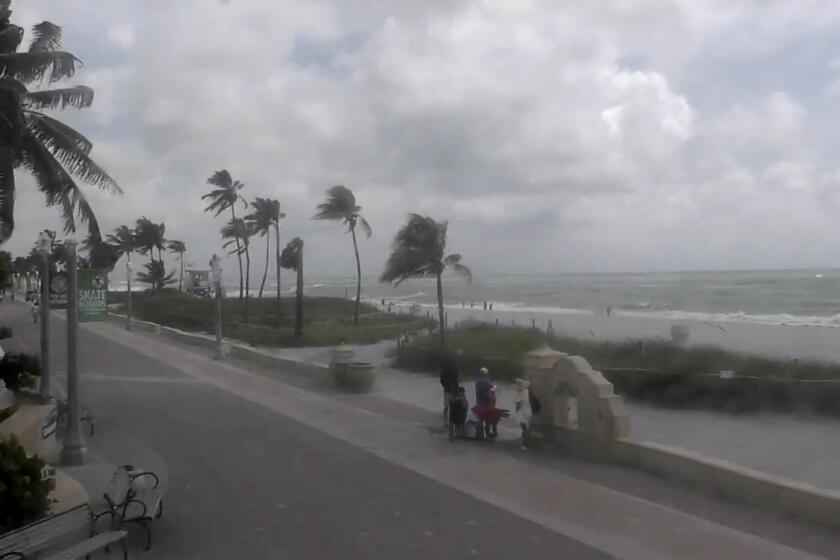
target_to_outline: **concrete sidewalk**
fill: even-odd
[[[336,399],[271,379],[181,348],[152,337],[133,334],[107,324],[95,324],[87,328],[146,355],[165,362],[181,372],[276,413],[293,419],[445,485],[620,558],[816,558],[802,552],[674,509],[562,474],[538,464],[480,446],[452,445],[445,438],[432,436],[427,427],[399,420],[354,406],[352,397]]]

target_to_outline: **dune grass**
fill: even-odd
[[[396,356],[395,365],[408,369],[436,371],[442,359],[453,359],[464,374],[473,374],[481,367],[488,367],[494,380],[510,380],[523,375],[522,361],[526,353],[546,345],[571,355],[582,355],[613,384],[617,393],[629,398],[675,407],[703,407],[742,411],[764,408],[785,411],[801,410],[840,415],[840,364],[791,359],[776,359],[728,351],[714,347],[688,347],[672,342],[657,340],[598,341],[548,335],[540,330],[521,327],[498,327],[482,325],[467,325],[447,331],[447,351],[442,353],[436,335],[417,337]],[[723,379],[719,373],[723,370],[734,372],[733,379]]]
[[[237,339],[258,346],[278,346],[283,347],[336,345],[342,342],[349,344],[371,343],[390,338],[396,339],[398,327],[402,334],[429,327],[426,319],[405,315],[384,313],[369,305],[362,304],[359,326],[353,324],[354,302],[340,298],[304,298],[304,336],[298,339],[293,333],[294,309],[294,298],[283,298],[278,329],[275,299],[271,298],[252,299],[250,303],[249,322],[245,324],[244,303],[235,298],[226,298],[223,302],[223,331],[226,337]],[[135,318],[188,331],[210,333],[215,332],[215,299],[199,298],[176,292],[138,295],[133,298],[133,313]],[[118,305],[118,312],[125,313],[125,305]]]

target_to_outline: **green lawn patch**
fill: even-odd
[[[294,298],[283,298],[278,329],[276,302],[273,298],[252,299],[250,303],[249,324],[245,324],[244,303],[235,298],[226,298],[223,302],[223,331],[226,337],[237,339],[258,346],[290,347],[335,345],[341,342],[352,344],[372,343],[391,338],[396,340],[398,329],[402,334],[428,328],[429,322],[424,318],[381,312],[373,306],[362,304],[359,325],[353,325],[354,302],[341,298],[304,298],[304,337],[296,338],[293,332],[294,310]],[[152,295],[137,295],[131,300],[134,318],[188,331],[215,333],[215,299],[195,297],[175,292]],[[118,312],[125,313],[124,305],[119,305]]]

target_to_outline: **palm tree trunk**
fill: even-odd
[[[297,272],[297,285],[296,304],[295,327],[295,336],[302,337],[303,333],[303,266],[303,242],[301,242],[298,253]]]
[[[183,290],[184,268],[184,252],[180,253],[180,265],[179,286],[179,292],[180,292],[184,291]]]
[[[440,341],[442,351],[445,347],[445,336],[444,332],[445,326],[445,319],[442,286],[441,273],[437,273],[436,277],[437,283],[437,294],[439,317]]]
[[[261,299],[263,295],[264,288],[267,276],[268,266],[269,268],[270,248],[270,236],[266,234],[266,242],[265,263],[264,272],[261,283],[259,293],[259,299]]]
[[[249,244],[245,243],[244,249],[246,260],[245,300],[245,323],[249,325],[249,310],[250,288],[250,259]]]
[[[235,237],[237,250],[237,254],[239,271],[239,300],[241,301],[243,297],[243,266],[242,261],[241,246],[239,236]],[[236,219],[235,212],[235,203],[231,205],[232,219]]]
[[[280,257],[281,253],[280,249],[279,228],[279,224],[275,224],[275,238],[276,260],[276,318],[277,328],[280,329],[281,315],[281,272]]]
[[[355,230],[355,224],[351,228],[352,237],[355,255],[357,270],[357,285],[354,314],[354,325],[359,325],[360,296],[361,288],[361,272],[360,261]]]

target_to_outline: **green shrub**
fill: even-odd
[[[55,487],[54,470],[46,468],[44,461],[38,456],[28,457],[24,449],[13,435],[5,439],[0,439],[0,534],[12,530],[37,520],[46,514],[51,503],[49,494]]]
[[[0,409],[0,423],[6,420],[16,413],[18,409],[17,405],[13,405]]]
[[[0,326],[0,340],[10,338],[13,336],[13,332],[11,328],[4,326]]]
[[[4,381],[7,388],[13,391],[17,391],[23,387],[29,387],[33,385],[35,381],[29,377],[32,376],[38,377],[41,373],[40,360],[35,356],[22,353],[7,353],[0,362],[0,378]]]

